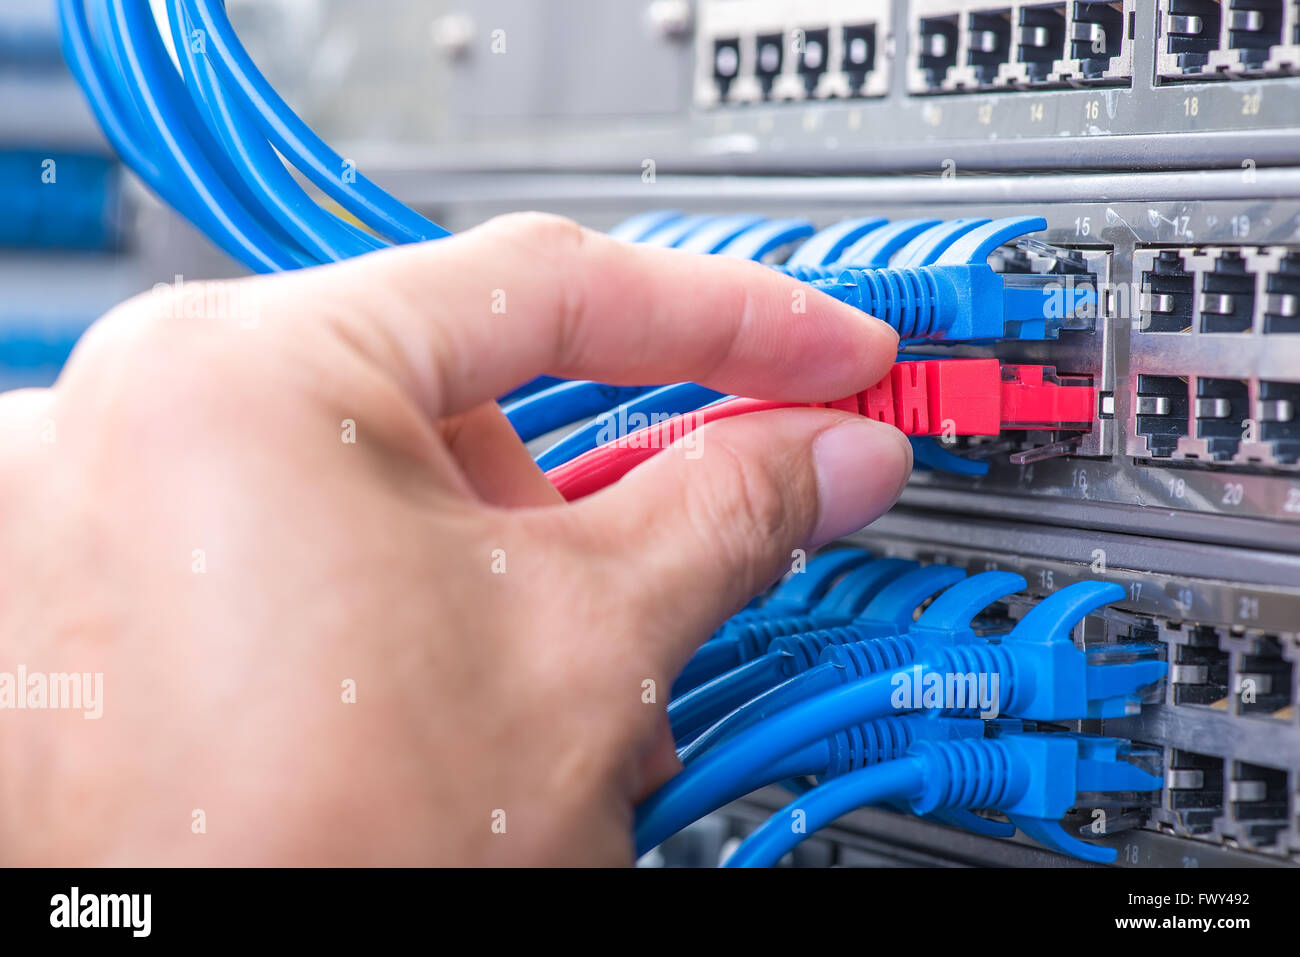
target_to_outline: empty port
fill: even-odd
[[[1277,268],[1266,280],[1266,294],[1264,310],[1264,333],[1300,333],[1300,253],[1290,253],[1283,257]]]
[[[1181,829],[1190,834],[1207,834],[1213,832],[1215,821],[1224,814],[1223,763],[1221,759],[1186,751],[1174,750],[1166,781],[1169,795],[1169,808],[1174,814]]]
[[[829,42],[829,29],[803,30],[802,35],[801,48],[798,53],[797,71],[803,80],[806,92],[810,95],[814,93],[820,79],[826,72],[828,68]]]
[[[784,34],[777,33],[758,36],[756,42],[756,52],[755,75],[759,82],[765,98],[770,96],[775,78],[781,74],[784,58]]]
[[[1242,66],[1247,69],[1259,68],[1268,59],[1270,47],[1281,44],[1284,18],[1283,0],[1229,0],[1227,12],[1228,46],[1236,51]]]
[[[740,38],[717,39],[714,43],[713,62],[713,74],[720,98],[725,99],[739,72],[740,64]]]
[[[1264,635],[1257,638],[1251,651],[1241,655],[1237,670],[1237,694],[1240,700],[1240,709],[1243,714],[1257,714],[1273,716],[1292,705],[1292,663],[1283,656],[1280,641],[1272,636]]]
[[[925,18],[920,21],[919,67],[925,76],[927,86],[933,89],[939,88],[946,78],[949,69],[956,65],[958,52],[958,21],[956,16],[936,18]]]
[[[1042,81],[1052,72],[1055,62],[1065,57],[1066,4],[1061,3],[1038,6],[1021,7],[1019,21],[1020,27],[1017,59],[1025,65],[1027,74],[1032,81]]]
[[[1243,424],[1249,420],[1249,403],[1248,386],[1245,381],[1226,379],[1198,378],[1194,413],[1196,424],[1196,437],[1205,440],[1209,456],[1217,460],[1232,458],[1236,453],[1243,437]]]
[[[1265,847],[1274,845],[1280,832],[1287,828],[1289,811],[1288,776],[1287,771],[1241,762],[1234,762],[1232,778],[1229,784],[1229,797],[1233,818],[1243,826],[1243,835],[1250,844]]]
[[[1175,251],[1164,251],[1159,254],[1149,271],[1143,272],[1140,311],[1140,330],[1147,332],[1183,332],[1191,329],[1193,310],[1194,277],[1186,271],[1181,257]]]
[[[1186,378],[1145,375],[1139,375],[1135,403],[1137,433],[1145,437],[1151,455],[1157,457],[1169,457],[1175,449],[1179,438],[1188,435],[1188,384]]]
[[[997,80],[1001,66],[1010,60],[1011,31],[1010,10],[970,13],[968,21],[968,46],[967,61],[978,84],[991,85]]]
[[[1217,259],[1214,271],[1203,276],[1201,302],[1201,331],[1208,333],[1224,333],[1247,332],[1253,327],[1255,276],[1247,271],[1244,259],[1238,253],[1225,253]]]
[[[1171,666],[1170,682],[1174,690],[1174,704],[1179,705],[1200,705],[1226,708],[1229,679],[1229,654],[1221,648],[1215,628],[1197,627],[1190,631],[1188,644],[1175,646],[1174,662]]]
[[[1221,6],[1219,0],[1169,0],[1164,26],[1168,53],[1175,57],[1179,72],[1186,74],[1198,74],[1203,72],[1209,60],[1211,51],[1219,49],[1221,20]]]
[[[1083,75],[1088,78],[1101,78],[1110,67],[1110,58],[1120,55],[1123,47],[1125,27],[1122,2],[1089,2],[1085,0],[1077,0],[1074,4],[1074,18],[1070,41],[1070,55],[1080,62]]]
[[[874,70],[877,46],[875,24],[869,25],[846,26],[843,31],[843,52],[841,69],[847,75],[851,89],[855,93],[860,91],[869,73]]]
[[[1260,382],[1257,416],[1260,440],[1271,445],[1274,459],[1281,464],[1295,464],[1300,461],[1300,383],[1281,382],[1264,380]]]

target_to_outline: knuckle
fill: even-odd
[[[575,221],[566,217],[544,212],[528,211],[511,213],[496,217],[488,222],[486,228],[503,233],[523,242],[537,253],[546,255],[565,254],[580,248],[586,238],[587,230]]]

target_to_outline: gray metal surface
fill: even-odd
[[[1027,170],[1232,167],[1287,164],[1300,155],[1300,78],[1291,48],[1280,49],[1264,68],[1243,71],[1227,50],[1207,79],[1194,75],[1160,76],[1159,57],[1168,46],[1155,0],[1126,0],[1133,30],[1105,76],[1093,81],[1062,64],[1045,86],[1023,84],[1018,69],[1003,71],[997,88],[918,95],[915,75],[919,17],[939,9],[955,13],[1010,10],[1027,4],[1005,2],[890,0],[848,5],[832,0],[699,0],[695,19],[702,32],[695,42],[653,30],[650,0],[546,0],[455,0],[448,6],[475,25],[468,49],[450,60],[452,147],[441,154],[465,169],[636,169],[648,157],[662,170],[724,172],[941,170],[946,159],[968,169]],[[754,31],[765,30],[773,6],[789,12],[773,16],[791,32],[878,18],[886,27],[878,46],[889,83],[883,94],[847,99],[708,103],[699,96],[702,69],[695,64],[711,47],[712,11],[736,6]],[[498,30],[510,43],[505,53],[494,53],[490,42]],[[797,82],[778,88],[797,91]]]

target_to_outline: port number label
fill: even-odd
[[[1186,492],[1186,481],[1182,478],[1175,478],[1170,480],[1170,494],[1175,498],[1181,500],[1185,498]]]
[[[1085,118],[1089,120],[1097,120],[1100,116],[1101,105],[1099,100],[1086,101],[1084,105]]]
[[[990,125],[993,113],[993,104],[981,104],[978,108],[978,120],[981,125]]]
[[[1086,237],[1090,235],[1091,231],[1090,217],[1077,217],[1074,222],[1076,230],[1076,236],[1082,237]]]
[[[1283,507],[1283,511],[1294,514],[1300,514],[1300,487],[1293,486],[1288,488],[1288,493]]]
[[[1262,99],[1262,93],[1255,92],[1243,94],[1242,103],[1242,115],[1247,116],[1252,116],[1259,115],[1261,109]]]
[[[1045,115],[1044,104],[1040,101],[1029,105],[1030,118],[1031,122],[1043,122]]]
[[[1226,483],[1221,502],[1225,505],[1235,506],[1242,504],[1244,493],[1244,485],[1241,483]]]
[[[1048,591],[1054,590],[1054,577],[1053,570],[1049,569],[1042,569],[1040,572],[1040,584],[1043,590]]]
[[[1195,96],[1190,96],[1185,98],[1183,102],[1185,115],[1189,117],[1194,117],[1199,115],[1199,98]]]
[[[1243,620],[1254,620],[1258,619],[1260,615],[1259,600],[1256,596],[1243,595],[1239,596],[1238,605],[1238,617]]]

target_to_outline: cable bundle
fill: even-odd
[[[396,200],[336,153],[295,114],[260,73],[238,39],[220,0],[169,0],[166,14],[180,70],[173,62],[147,3],[104,0],[58,0],[62,48],[70,69],[82,87],[107,138],[129,167],[161,198],[205,232],[221,248],[257,272],[279,271],[339,260],[399,243],[436,239],[449,233]],[[322,207],[294,178],[285,160],[361,225]]]

